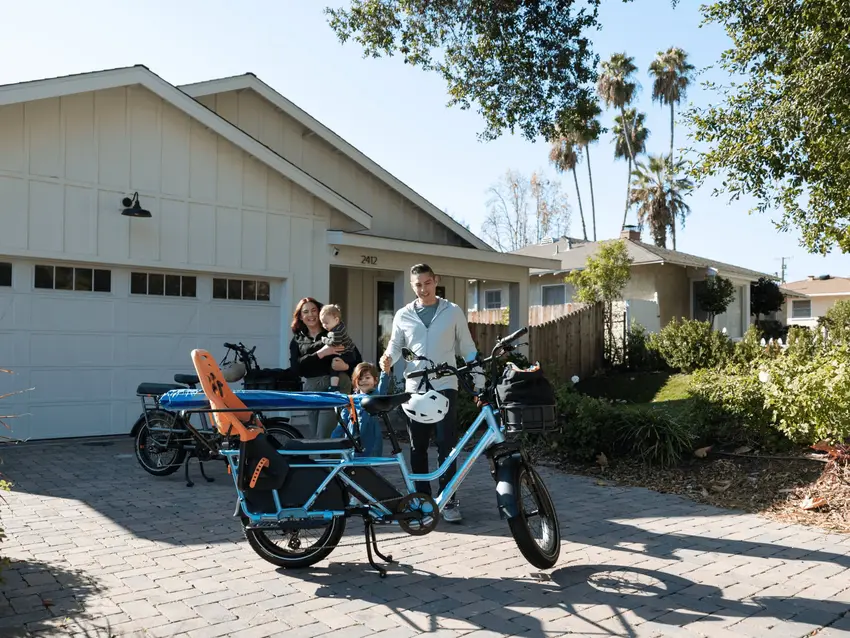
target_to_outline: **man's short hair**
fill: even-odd
[[[428,274],[434,277],[435,275],[434,271],[432,270],[430,266],[424,263],[416,264],[417,265],[412,266],[410,272],[411,276],[415,276],[424,274]]]
[[[329,315],[337,318],[341,318],[341,310],[339,306],[335,304],[325,304],[322,308],[320,312],[320,317]]]

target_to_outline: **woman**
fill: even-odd
[[[290,343],[290,365],[295,372],[305,379],[304,391],[325,391],[329,388],[331,371],[342,372],[352,369],[363,360],[356,346],[353,353],[340,354],[344,348],[325,345],[320,339],[328,334],[320,323],[319,316],[322,304],[313,298],[307,297],[299,301],[294,312],[291,327],[294,336]],[[335,410],[321,411],[311,410],[307,415],[314,429],[316,438],[329,438],[337,422]],[[348,375],[341,375],[339,391],[347,394],[351,392]]]

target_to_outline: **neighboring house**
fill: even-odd
[[[141,410],[134,391],[140,381],[170,382],[175,372],[192,372],[190,350],[200,347],[221,358],[225,340],[255,346],[261,366],[287,367],[292,311],[301,296],[339,303],[350,332],[367,360],[376,361],[394,310],[413,298],[407,276],[411,264],[425,260],[442,276],[441,291],[448,299],[464,303],[468,279],[495,276],[510,283],[511,327],[523,326],[528,311],[529,268],[555,268],[557,260],[499,253],[251,74],[176,88],[143,66],[125,68],[0,86],[0,365],[17,373],[0,377],[0,393],[33,387],[33,391],[4,399],[3,414],[28,414],[12,421],[12,437],[38,439],[127,433]],[[125,216],[123,199],[135,195],[150,217]]]
[[[818,318],[823,317],[835,303],[843,299],[850,299],[850,278],[827,275],[809,276],[804,280],[783,284],[784,288],[803,297],[792,299],[787,312],[787,325],[803,325],[813,327],[817,326]]]
[[[640,241],[640,233],[628,227],[619,236],[625,240],[629,254],[633,260],[630,279],[623,292],[623,299],[627,301],[629,322],[637,321],[651,332],[657,332],[673,318],[706,319],[706,314],[699,307],[694,294],[704,285],[710,269],[731,280],[735,286],[735,298],[725,313],[716,316],[714,325],[718,329],[726,329],[731,338],[741,338],[752,320],[749,313],[751,283],[768,274],[680,252],[657,247]],[[568,238],[525,247],[511,254],[556,258],[562,263],[557,269],[532,269],[529,297],[530,305],[556,305],[573,302],[574,288],[563,281],[570,271],[583,268],[588,257],[598,249],[600,242],[586,242]],[[473,293],[468,300],[468,307],[473,308],[470,302],[487,303],[487,294],[494,307],[498,289],[504,290],[504,283],[489,279],[484,282],[470,283]]]

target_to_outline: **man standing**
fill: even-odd
[[[383,370],[387,373],[400,357],[403,347],[438,364],[446,362],[455,365],[455,354],[469,362],[475,359],[477,350],[470,333],[466,317],[460,307],[436,295],[437,280],[434,272],[426,263],[411,267],[410,280],[416,299],[395,313],[390,338],[385,352],[380,361]],[[456,421],[458,386],[456,377],[449,376],[431,381],[432,388],[445,396],[449,401],[449,410],[444,419],[436,424],[425,424],[408,419],[408,425],[411,442],[411,471],[418,474],[428,473],[428,449],[433,427],[435,427],[439,464],[443,463],[457,442],[457,425]],[[458,522],[462,519],[456,496],[445,505],[443,519],[449,522]],[[456,472],[456,461],[439,480],[441,491]],[[432,495],[430,482],[416,481],[416,491]],[[406,392],[417,392],[421,379],[408,379],[406,383]],[[412,362],[407,365],[407,372],[423,367],[421,363]]]

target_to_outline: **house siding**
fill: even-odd
[[[200,102],[246,132],[368,213],[373,216],[372,228],[362,234],[399,239],[409,239],[413,237],[420,242],[466,247],[472,247],[469,243],[359,165],[250,89],[218,93],[197,98]],[[337,214],[330,217],[331,228],[337,230],[356,230],[355,225],[349,219]]]

